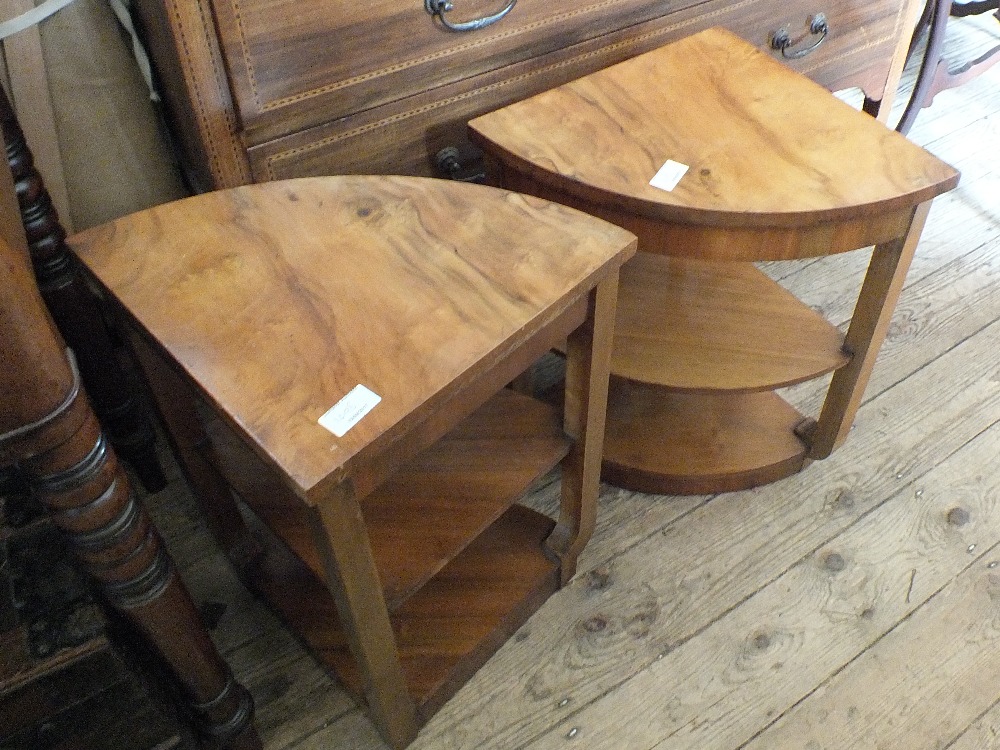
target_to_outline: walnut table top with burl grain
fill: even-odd
[[[483,186],[405,177],[327,177],[245,186],[157,207],[74,236],[70,243],[98,283],[119,303],[132,327],[137,351],[188,476],[219,536],[252,583],[364,702],[383,736],[396,748],[409,744],[420,725],[575,571],[576,559],[593,530],[619,266],[634,253],[636,238],[618,227],[560,205]],[[567,393],[564,413],[504,387],[542,355],[568,337]],[[558,464],[563,471],[561,513],[554,520],[515,503],[529,485]],[[249,522],[264,548],[255,550],[219,476],[253,513]]]
[[[884,336],[932,198],[956,186],[959,174],[948,165],[726,31],[710,29],[470,121],[470,137],[487,151],[495,181],[506,187],[556,200],[612,221],[638,235],[640,254],[623,268],[612,364],[612,382],[604,460],[605,479],[634,489],[670,493],[698,493],[740,489],[769,482],[800,470],[809,460],[827,457],[847,435]],[[872,247],[876,248],[846,337],[752,265],[752,261],[807,258]],[[834,371],[832,384],[819,419],[804,417],[773,391]],[[663,167],[666,181],[650,184]]]

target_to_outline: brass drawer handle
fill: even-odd
[[[772,33],[770,45],[774,50],[780,51],[785,58],[792,59],[802,58],[815,50],[827,38],[829,31],[829,26],[825,14],[819,12],[810,19],[809,35],[814,36],[819,35],[818,39],[810,46],[799,49],[791,49],[806,38],[806,34],[796,40],[792,40],[790,35],[786,28],[782,28]]]
[[[424,0],[425,10],[430,14],[437,17],[445,28],[451,31],[459,32],[474,31],[490,25],[498,21],[509,13],[515,6],[517,0],[510,0],[508,4],[497,13],[467,22],[453,23],[446,18],[445,14],[453,9],[453,3],[448,0]]]

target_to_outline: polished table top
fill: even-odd
[[[710,29],[470,121],[471,137],[506,165],[538,182],[595,205],[614,205],[623,212],[663,221],[721,227],[790,228],[885,213],[919,204],[955,186],[958,172],[880,123],[831,96],[829,92],[723,29]],[[672,191],[651,186],[650,181],[669,159],[688,168]]]
[[[156,207],[74,236],[71,244],[91,271],[216,403],[217,407],[251,437],[257,451],[287,475],[306,502],[314,501],[322,483],[350,475],[353,465],[375,456],[512,349],[545,326],[633,252],[634,240],[627,232],[567,208],[488,187],[404,177],[326,177],[254,185]],[[340,438],[317,421],[360,384],[382,399]]]

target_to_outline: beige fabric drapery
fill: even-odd
[[[3,39],[4,80],[35,158],[64,225],[77,231],[185,194],[150,97],[150,91],[134,55],[132,39],[124,33],[108,0],[75,0],[47,18]],[[35,7],[32,0],[0,0],[0,20],[10,20]]]

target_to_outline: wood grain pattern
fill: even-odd
[[[675,256],[684,262],[641,257],[626,268],[616,331],[614,374],[633,380],[638,409],[616,400],[609,418],[614,454],[606,464],[605,478],[648,492],[697,493],[747,488],[791,474],[804,465],[798,440],[807,444],[809,458],[827,458],[849,430],[891,316],[931,198],[956,186],[956,170],[720,28],[708,30],[476,119],[469,124],[471,136],[484,147],[506,187],[592,211],[637,233],[644,254]],[[783,290],[738,261],[800,258],[855,250],[872,243],[877,246],[843,347],[839,332]],[[802,421],[778,398],[735,399],[733,394],[764,392],[823,375],[838,368],[819,426]],[[679,166],[678,183],[666,189],[649,184],[666,159]],[[702,415],[692,407],[697,393],[705,393]],[[707,261],[730,261],[731,270],[715,269]]]
[[[552,520],[516,504],[485,534],[481,536],[414,597],[392,615],[390,620],[407,686],[418,706],[423,720],[432,715],[558,586],[558,565],[542,553],[542,543],[553,527]],[[360,697],[366,689],[358,664],[348,650],[348,637],[341,628],[337,611],[323,584],[283,546],[273,546],[266,536],[269,552],[255,571],[254,585],[298,631],[318,657],[339,675],[351,692]]]
[[[188,171],[215,176],[217,187],[230,186],[248,157],[253,167],[245,182],[325,174],[439,174],[434,155],[445,146],[459,146],[464,156],[475,154],[464,133],[468,119],[712,26],[724,27],[798,71],[832,89],[859,86],[876,101],[895,89],[919,0],[858,3],[836,0],[819,8],[810,0],[680,0],[667,4],[647,0],[591,1],[522,0],[501,22],[469,33],[449,33],[417,3],[380,2],[358,9],[330,0],[322,0],[288,14],[282,0],[138,0],[140,13],[149,28],[171,118],[182,137]],[[829,31],[821,45],[803,57],[784,57],[770,46],[773,34],[782,29],[810,44],[809,22],[818,11],[827,15]],[[493,0],[460,0],[448,16],[465,21],[497,12],[504,4]]]
[[[193,719],[214,747],[235,750],[260,750],[262,744],[253,726],[253,704],[250,695],[234,678],[205,630],[190,594],[178,574],[148,513],[140,504],[90,405],[71,356],[51,321],[33,277],[27,252],[0,238],[0,283],[4,290],[0,312],[0,354],[3,407],[0,411],[0,465],[16,466],[56,527],[67,536],[79,564],[94,581],[106,603],[133,626],[141,646],[160,659],[177,684]],[[14,201],[12,190],[2,195],[3,211],[9,211]]]
[[[606,512],[580,563],[587,572],[538,612],[519,645],[511,645],[471,683],[461,702],[453,702],[426,727],[415,746],[421,750],[526,747],[547,731],[563,743],[585,707],[606,696],[610,698],[687,642],[703,642],[699,656],[707,664],[719,641],[703,637],[708,626],[846,529],[890,497],[901,506],[894,518],[906,516],[913,493],[899,493],[902,486],[921,489],[927,473],[1000,419],[1000,389],[991,377],[1000,365],[1000,326],[992,325],[985,336],[973,338],[916,372],[907,388],[893,388],[863,407],[859,417],[866,439],[849,441],[834,457],[784,481],[751,491],[718,495],[678,517],[670,497],[606,491],[605,505],[627,495],[632,519]],[[641,710],[625,699],[618,710],[595,711],[587,725],[621,740],[628,728],[666,710],[661,701],[656,712]],[[690,672],[677,684],[670,681],[671,669],[658,670],[647,700],[698,692],[687,687],[700,672]],[[722,637],[740,643],[748,631],[724,628]],[[901,415],[890,430],[879,430],[889,412]],[[941,402],[940,388],[954,388],[955,397]],[[975,463],[958,467],[958,472],[978,472]],[[862,543],[878,548],[879,537],[868,537]],[[742,691],[743,701],[756,697],[757,691]],[[760,618],[744,620],[752,629]]]
[[[359,674],[360,693],[381,733],[393,748],[402,748],[409,744],[417,733],[416,700],[406,684],[398,644],[390,625],[385,599],[378,595],[380,581],[370,544],[366,543],[366,525],[350,482],[345,481],[326,497],[323,504],[307,509],[307,517],[324,570],[323,581],[310,593],[314,601],[306,611],[322,605],[330,591],[338,618],[326,617],[310,625],[312,631],[327,627],[338,620],[350,650],[351,662]],[[282,586],[284,582],[276,581],[271,585]]]
[[[566,343],[566,368],[563,416],[565,433],[573,438],[573,445],[563,465],[558,523],[546,541],[546,548],[560,560],[560,584],[566,584],[575,574],[578,557],[592,535],[596,521],[596,503],[599,492],[607,407],[614,322],[618,293],[619,272],[614,273],[602,280],[589,295],[587,321],[568,335]]]
[[[215,30],[211,9],[202,3],[174,3],[167,6],[147,0],[137,0],[135,10],[145,43],[149,46],[163,90],[167,115],[185,155],[183,166],[188,179],[196,189],[203,190],[231,187],[247,183],[250,177],[246,154],[239,140],[238,122]]]
[[[688,636],[700,640],[703,626],[745,596],[747,579],[772,580],[772,571],[781,570],[896,491],[903,481],[919,489],[928,469],[944,461],[997,420],[996,347],[999,340],[991,280],[997,275],[995,223],[987,208],[997,180],[980,157],[982,180],[964,180],[958,191],[936,203],[916,263],[883,353],[891,358],[876,369],[856,433],[835,456],[800,475],[760,490],[717,497],[678,520],[671,499],[606,489],[598,529],[580,564],[584,570],[596,568],[607,585],[599,590],[582,585],[561,593],[560,607],[542,608],[522,649],[508,651],[503,663],[474,683],[477,690],[460,705],[454,703],[425,730],[427,748],[525,747],[542,729],[573,715],[593,698],[624,689],[630,679],[611,676],[618,665],[634,660],[634,676]],[[783,280],[805,298],[814,287],[839,323],[849,316],[868,254],[859,253],[857,262],[845,267],[846,256],[824,260]],[[994,117],[972,121],[964,135],[940,141],[934,148],[944,159],[971,152],[975,135],[995,128]],[[602,616],[608,627],[589,638],[557,630],[566,616],[581,624]],[[624,623],[644,606],[656,623],[646,639],[629,637]],[[621,729],[642,718],[642,711],[603,711],[598,721]],[[672,689],[666,669],[651,689],[660,696],[689,691],[687,687]],[[947,113],[947,124],[975,117],[985,99],[979,90],[976,108]],[[974,459],[955,464],[954,477],[975,476],[982,467]],[[568,719],[552,740],[563,739],[576,724]],[[912,495],[900,494],[894,499],[908,512]],[[545,665],[535,666],[538,652],[550,654]],[[628,515],[619,515],[616,508],[627,497]],[[917,123],[933,135],[932,122]],[[516,693],[514,704],[499,698]],[[946,484],[941,496],[955,497]],[[923,704],[928,712],[937,712],[932,702]],[[757,694],[752,690],[741,693],[747,700]],[[710,602],[715,614],[703,610]],[[571,700],[561,708],[561,696]]]
[[[990,616],[980,595],[948,596],[948,615],[924,595],[967,562],[975,574],[996,555],[981,555],[995,511],[976,477],[993,471],[1000,440],[995,426],[1000,416],[1000,329],[995,325],[1000,309],[996,161],[983,158],[982,144],[996,136],[1000,73],[996,70],[944,96],[919,117],[910,136],[963,171],[961,186],[935,202],[850,439],[833,456],[786,480],[753,490],[716,496],[663,497],[602,486],[594,536],[581,554],[579,576],[552,597],[420,732],[413,750],[519,750],[541,742],[567,749],[585,745],[566,736],[607,732],[629,748],[631,728],[663,721],[667,732],[643,736],[653,748],[679,726],[663,717],[682,701],[691,710],[679,735],[689,747],[735,750],[783,716],[767,712],[804,695],[812,717],[831,711],[830,732],[808,736],[831,750],[843,750],[844,687],[823,689],[825,675],[843,666],[853,689],[877,692],[854,717],[861,722],[866,705],[881,712],[886,747],[910,750],[995,750],[1000,690],[965,671],[971,660],[982,661],[985,678],[994,670],[995,642],[982,634]],[[258,717],[267,750],[385,749],[375,730],[335,681],[321,675],[304,652],[293,662],[279,625],[228,576],[175,472],[172,489],[154,498],[164,529],[176,525],[181,533],[169,536],[197,598],[229,604],[213,635],[258,701]],[[870,253],[782,264],[781,283],[840,326],[851,314]],[[878,659],[864,660],[863,639],[901,619],[913,567],[916,608],[904,625],[928,606],[939,610],[926,621],[945,625],[904,662],[894,661],[910,638],[887,650],[874,643]],[[660,662],[640,699],[583,714],[596,701],[608,701]],[[795,387],[795,406],[810,413],[818,409],[826,388],[819,379]],[[840,626],[832,622],[842,604],[858,604],[882,582],[889,582],[871,620],[856,617],[868,604],[848,609]],[[967,707],[990,707],[963,729],[950,699],[960,696],[963,715],[967,688],[981,689]],[[772,637],[769,649],[756,648],[754,636],[792,616],[791,637]],[[555,509],[559,484],[547,484],[526,501]],[[676,649],[690,649],[690,671],[678,677],[669,660]],[[942,516],[960,503],[971,515],[965,527],[942,523]],[[762,589],[781,581],[747,616],[734,615]],[[801,627],[807,636],[815,618],[825,618],[821,635],[796,648]],[[769,683],[765,672],[787,652],[797,657]],[[820,552],[842,554],[846,568],[835,575]],[[710,658],[720,648],[748,654],[742,662]],[[881,515],[843,543],[842,534],[874,513]],[[805,612],[798,602],[828,603],[831,613]],[[882,676],[872,668],[885,657],[894,668]],[[873,749],[872,733],[855,743],[860,750]],[[793,578],[781,576],[802,561],[805,565]],[[962,446],[979,439],[983,445],[963,452]],[[855,646],[838,652],[842,637]],[[925,736],[905,735],[910,724]],[[906,673],[912,659],[917,682]]]
[[[612,4],[604,0],[576,4],[522,0],[504,20],[471,34],[447,33],[417,4],[380,3],[361,15],[351,7],[329,2],[315,5],[306,12],[287,15],[274,0],[218,0],[212,4],[218,18],[221,46],[232,73],[234,96],[250,143],[258,143],[459,81],[627,30],[634,36],[647,37],[646,49],[711,25],[726,24],[761,48],[767,48],[771,33],[784,26],[797,35],[806,31],[804,20],[817,10],[804,0],[780,3],[769,0],[744,0],[734,9],[695,0],[679,0],[665,14],[663,6],[649,0],[628,0]],[[804,72],[813,73],[829,85],[851,81],[878,97],[886,81],[895,42],[904,33],[902,7],[883,1],[857,6],[845,3],[825,8],[832,30],[825,45],[805,59],[787,61]],[[492,0],[465,0],[448,15],[453,19],[467,19],[490,15],[504,6]],[[862,32],[867,38],[867,49],[859,49]]]
[[[928,202],[915,208],[913,225],[908,233],[896,242],[875,248],[845,340],[845,349],[851,353],[851,362],[834,376],[814,433],[810,439],[810,458],[824,459],[845,440],[851,427],[894,310],[930,206]]]
[[[994,570],[1000,548],[992,526],[996,519],[998,479],[992,460],[996,427],[963,448],[951,466],[934,472],[921,487],[921,494],[912,500],[905,515],[897,509],[896,528],[920,539],[907,545],[902,532],[880,534],[883,543],[861,559],[878,564],[881,570],[852,591],[842,591],[840,604],[869,600],[879,631],[891,623],[895,627],[747,746],[752,749],[801,747],[803,742],[829,748],[833,737],[847,744],[875,742],[883,746],[920,747],[931,737],[952,740],[997,700],[996,681],[1000,663],[996,656],[1000,632],[993,610],[999,580]],[[913,616],[896,624],[893,608],[910,609],[915,603],[923,604]],[[991,467],[979,475],[966,474],[968,467]],[[849,559],[846,572],[857,582],[854,561]],[[907,721],[890,720],[902,714]],[[920,709],[932,703],[934,711]]]
[[[988,712],[962,733],[952,746],[956,750],[989,750],[995,744],[997,737],[1000,737],[1000,707],[995,703]]]
[[[287,471],[298,493],[311,499],[319,481],[343,477],[362,450],[377,453],[433,410],[441,382],[459,388],[495,363],[498,340],[508,349],[529,338],[570,304],[613,256],[607,248],[628,246],[629,236],[621,230],[560,207],[482,188],[405,178],[386,178],[373,183],[365,178],[330,178],[247,187],[155,208],[75,236],[70,244],[103,285],[114,291],[138,322],[159,340],[224,412],[237,416],[263,456]],[[315,421],[360,382],[382,396],[382,403],[343,438],[336,439]],[[137,265],[126,249],[138,241],[150,249]],[[375,304],[367,289],[390,290]],[[400,379],[395,362],[414,363]],[[338,273],[322,272],[333,253]],[[189,344],[195,334],[203,343],[196,348]],[[366,320],[365,328],[344,322]],[[469,189],[477,202],[465,200]]]
[[[918,487],[906,484],[898,489],[899,502],[891,499],[845,531],[803,557],[796,565],[717,621],[697,640],[681,645],[606,699],[596,701],[570,720],[582,742],[593,748],[648,747],[677,750],[694,746],[767,748],[836,747],[927,747],[925,736],[943,736],[939,728],[922,722],[919,709],[941,683],[952,686],[951,710],[928,712],[935,722],[967,724],[993,702],[985,688],[997,667],[991,658],[980,679],[973,659],[967,657],[970,641],[941,642],[942,635],[957,627],[977,641],[976,650],[992,651],[997,637],[994,617],[983,614],[990,605],[995,576],[985,565],[996,556],[998,505],[991,499],[998,477],[995,471],[976,479],[944,469],[927,473]],[[960,472],[983,461],[993,448],[989,438],[972,442],[954,460]],[[569,724],[562,724],[527,746],[533,749],[563,747]],[[626,710],[633,721],[618,727],[597,718]],[[976,604],[950,605],[946,585],[956,597],[975,596]],[[909,705],[915,712],[909,721],[890,721]],[[976,521],[954,524],[956,506]],[[673,698],[664,711],[661,689]],[[771,728],[773,716],[784,714],[784,719]],[[936,671],[948,662],[948,678]],[[971,558],[967,548],[974,540],[978,543]],[[925,617],[939,622],[921,627]],[[952,618],[973,620],[960,626]],[[969,691],[969,681],[983,686]]]
[[[657,217],[635,214],[627,204],[604,201],[600,203],[578,197],[564,190],[544,184],[525,174],[516,174],[513,168],[494,165],[499,173],[498,183],[511,190],[559,202],[622,227],[642,238],[643,252],[647,252],[707,261],[746,262],[803,259],[842,253],[891,241],[906,232],[913,213],[909,207],[877,216],[861,216],[834,222],[823,222],[799,227],[706,226],[689,223],[666,222]]]
[[[722,30],[713,28],[470,122],[470,135],[502,162],[529,175],[533,180],[597,204],[611,204],[634,214],[673,223],[733,227],[794,227],[887,213],[923,202],[955,186],[958,174],[898,134],[873,126],[870,118],[827,94],[823,89]],[[690,167],[673,192],[658,189],[647,184],[668,158]],[[704,62],[697,67],[687,64],[693,58]]]
[[[378,567],[390,610],[400,606],[495,520],[538,479],[554,467],[570,452],[572,443],[563,432],[559,413],[545,405],[504,389],[428,451],[417,457],[361,503],[376,560],[384,561]],[[595,504],[584,501],[582,505],[589,509]],[[574,497],[590,497],[579,492]]]
[[[219,538],[250,584],[268,598],[306,642],[357,691],[384,740],[397,749],[412,743],[421,724],[570,576],[593,528],[619,266],[635,251],[636,238],[616,227],[561,206],[491,188],[409,178],[382,177],[299,180],[209,194],[143,212],[78,236],[74,244],[91,270],[131,320],[141,361],[184,467]],[[565,424],[550,407],[513,392],[496,393],[560,340],[570,339]],[[567,478],[559,521],[513,503],[535,480],[561,462]],[[314,424],[330,402],[360,382],[382,397],[340,432]],[[264,523],[246,523],[227,488],[232,486]],[[249,543],[248,525],[259,526],[262,547]]]
[[[362,513],[388,609],[395,610],[492,523],[538,478],[557,465],[571,448],[555,409],[504,389],[431,448],[417,456],[361,502]],[[325,571],[311,536],[307,517],[276,473],[263,471],[255,457],[224,424],[216,420],[207,425],[223,473],[241,498],[320,580],[325,580]]]
[[[705,395],[670,391],[636,382],[615,380],[609,395],[608,426],[605,436],[603,477],[616,486],[643,492],[677,495],[733,491],[771,482],[794,473],[803,467],[807,446],[795,435],[795,429],[803,420],[802,415],[773,392],[729,393]]]
[[[749,264],[701,262],[642,253],[623,267],[611,370],[616,375],[638,381],[694,392],[771,390],[815,377],[847,364],[842,334],[822,317]]]

